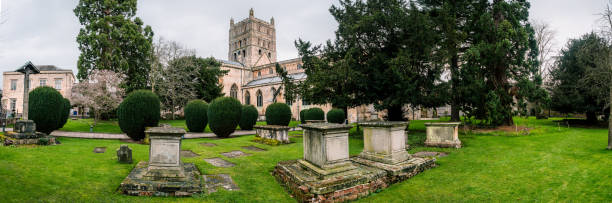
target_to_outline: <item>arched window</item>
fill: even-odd
[[[237,96],[238,88],[236,84],[233,84],[230,90],[230,96],[233,98],[237,99]]]
[[[243,57],[246,57],[246,50],[243,50],[242,53]]]
[[[237,59],[237,55],[238,54],[234,53],[234,58],[235,62]]]
[[[256,94],[257,100],[257,105],[258,107],[262,107],[263,105],[263,96],[260,90],[258,90]]]
[[[273,74],[273,69],[271,68],[269,68],[269,74]]]
[[[239,43],[239,47],[242,47],[242,40],[240,40]]]
[[[262,56],[262,52],[260,48],[258,52],[260,56],[261,54]]]
[[[247,91],[245,94],[245,103],[246,105],[250,105],[250,93]]]
[[[298,64],[297,67],[298,69],[302,69],[302,65],[300,64]]]
[[[269,51],[268,56],[270,59],[271,57],[271,53]]]
[[[258,77],[262,76],[261,75],[261,71],[258,71],[257,74]]]

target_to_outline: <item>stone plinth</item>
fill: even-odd
[[[363,128],[364,148],[362,152],[359,156],[365,159],[371,160],[387,164],[396,164],[410,159],[410,155],[406,152],[406,140],[405,129],[409,122],[366,122],[358,124]]]
[[[145,196],[189,196],[202,191],[201,180],[201,174],[194,164],[185,164],[181,162],[180,157],[181,139],[185,132],[184,128],[174,128],[167,126],[150,128],[146,132],[150,140],[149,162],[140,162],[121,184],[120,189],[122,193],[130,195]]]
[[[55,137],[46,135],[48,134],[35,131],[36,127],[34,121],[30,120],[18,120],[15,124],[14,131],[6,132],[6,136],[9,140],[9,143],[13,145],[41,144],[40,140],[44,138],[47,144],[52,145],[56,143]]]
[[[437,123],[425,123],[427,139],[424,144],[431,147],[448,147],[461,148],[461,142],[458,136],[458,127],[461,122],[439,122],[441,123],[435,122]]]
[[[338,124],[316,123],[311,123],[302,125],[301,126],[304,131],[303,140],[303,160],[298,161],[307,169],[308,169],[322,177],[328,177],[341,172],[350,171],[356,167],[349,161],[348,144],[348,130],[353,126]]]
[[[279,141],[281,143],[285,144],[290,143],[288,133],[291,128],[287,126],[273,125],[263,125],[259,126],[254,126],[256,133],[257,136],[264,139],[271,139]]]

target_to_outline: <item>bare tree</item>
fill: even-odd
[[[610,1],[606,7],[603,13],[600,14],[603,25],[601,31],[603,36],[607,38],[608,48],[609,46],[608,53],[608,60],[603,60],[606,64],[610,71],[612,71],[612,10],[611,5],[612,7],[612,1]],[[607,106],[610,111],[610,115],[608,118],[609,129],[608,136],[608,144],[607,149],[612,151],[612,79],[611,77],[609,87],[610,85],[609,92],[609,101],[607,102]]]
[[[151,83],[154,92],[159,95],[161,100],[163,109],[171,113],[171,119],[175,119],[175,113],[183,108],[189,100],[197,98],[197,75],[198,73],[194,62],[195,54],[195,50],[191,49],[187,49],[175,41],[167,41],[161,38],[154,45],[154,50],[155,62],[150,73]]]
[[[548,76],[551,68],[554,64],[554,60],[553,56],[556,49],[556,43],[555,39],[556,31],[551,27],[549,23],[542,21],[532,20],[531,24],[535,32],[535,37],[537,45],[539,51],[538,56],[538,60],[540,61],[539,68],[538,72],[542,77],[545,80],[549,79]]]
[[[109,70],[94,70],[90,75],[89,79],[82,81],[74,86],[73,85],[72,92],[71,103],[84,107],[87,107],[94,112],[94,127],[100,119],[102,114],[116,109],[121,102],[124,94],[123,88],[119,88],[124,76]]]

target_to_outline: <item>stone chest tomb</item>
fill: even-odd
[[[436,122],[432,123],[425,123],[427,139],[424,144],[427,146],[436,147],[448,147],[461,148],[462,144],[458,136],[458,127],[461,122]]]
[[[286,144],[290,143],[289,137],[288,134],[291,127],[286,126],[274,125],[257,125],[253,127],[256,131],[256,135],[261,138],[266,139],[271,139],[276,140],[281,143]]]
[[[185,130],[181,128],[174,128],[167,126],[162,127],[157,127],[149,128],[146,132],[150,140],[149,162],[145,162],[141,161],[132,171],[121,184],[120,189],[122,193],[130,195],[145,196],[189,196],[202,191],[201,178],[201,174],[195,165],[191,163],[182,163],[180,159],[181,157],[180,152],[182,136],[185,134]]]

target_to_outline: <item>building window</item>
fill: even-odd
[[[261,57],[262,53],[262,52],[260,48],[258,52]]]
[[[273,72],[272,68],[269,68],[269,74],[273,74]]]
[[[11,82],[10,84],[11,86],[10,85],[10,90],[16,90],[17,86],[17,80],[15,79],[13,79],[9,82]]]
[[[230,96],[233,98],[237,99],[237,95],[238,89],[236,84],[233,84],[230,91]]]
[[[246,57],[246,50],[243,50],[242,53],[243,57]]]
[[[285,98],[285,103],[290,106],[292,106],[292,101],[291,100],[287,100],[287,98]]]
[[[250,93],[247,91],[245,94],[245,103],[246,105],[250,105]]]
[[[258,77],[262,76],[261,75],[261,71],[258,71],[257,74]]]
[[[257,100],[257,105],[258,107],[262,107],[263,105],[263,96],[260,90],[258,90],[256,94]]]
[[[46,86],[46,81],[48,80],[44,79],[40,79],[40,85],[38,86]]]
[[[242,41],[240,39],[239,43],[239,47],[242,47]]]
[[[270,59],[271,57],[271,53],[269,51],[268,56]]]
[[[302,69],[302,65],[300,64],[298,64],[297,67],[298,69]]]
[[[234,53],[234,60],[237,61],[237,55],[238,54]]]
[[[11,98],[10,101],[10,109],[11,111],[15,111],[16,109],[16,100],[15,98]]]
[[[60,90],[62,89],[62,79],[55,79],[55,89]]]

